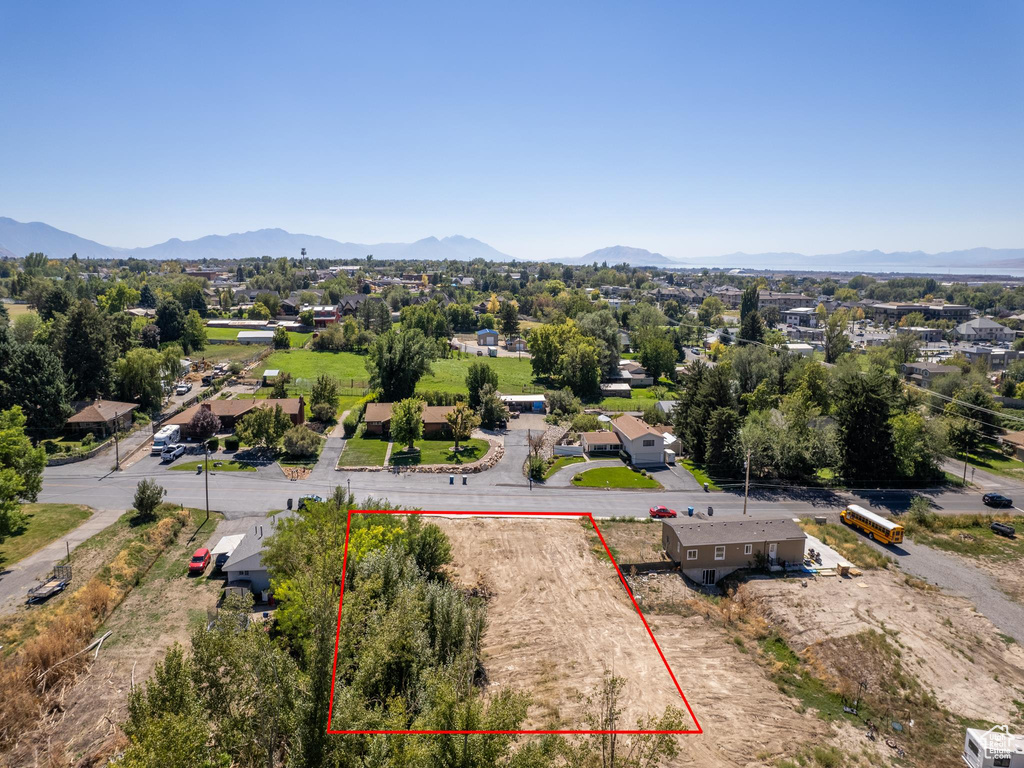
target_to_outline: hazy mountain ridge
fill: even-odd
[[[550,260],[558,263],[570,265],[582,265],[595,263],[613,265],[626,263],[632,266],[661,266],[665,267],[680,266],[683,262],[670,259],[659,253],[652,252],[645,249],[627,246],[617,245],[596,250],[582,256],[566,258],[556,258]]]
[[[68,233],[41,222],[24,223],[0,216],[0,250],[20,257],[32,252],[42,252],[54,258],[67,258],[76,252],[80,258],[128,258],[193,261],[204,259],[235,259],[264,256],[299,256],[303,247],[311,258],[342,259],[363,258],[370,254],[379,259],[442,260],[469,260],[480,258],[491,260],[510,260],[509,256],[474,238],[455,235],[439,239],[432,236],[410,243],[363,244],[342,242],[321,236],[291,233],[279,228],[267,229],[224,235],[210,235],[189,241],[173,238],[157,245],[135,248],[124,248],[109,246]]]

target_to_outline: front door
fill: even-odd
[[[777,548],[777,543],[770,543],[768,549],[768,555],[770,564],[776,562]]]
[[[711,585],[715,584],[715,569],[704,569],[703,574],[702,583],[705,585]]]

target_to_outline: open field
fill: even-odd
[[[29,305],[24,303],[10,303],[4,302],[4,306],[7,310],[9,316],[12,321],[17,317],[24,314],[37,314],[36,310]]]
[[[92,513],[91,509],[85,505],[62,504],[24,504],[20,509],[25,518],[24,526],[0,542],[0,568],[10,566],[70,531],[86,520]]]
[[[532,392],[536,389],[530,360],[513,358],[460,357],[432,361],[432,373],[423,377],[417,385],[417,390],[434,390],[452,392],[466,392],[465,379],[470,364],[477,361],[482,361],[489,365],[498,375],[498,390],[506,394],[522,393],[525,389]]]
[[[225,344],[209,344],[202,351],[194,352],[192,356],[193,361],[205,359],[209,363],[213,364],[240,361],[244,362],[255,357],[265,348],[261,345],[248,345],[227,343]]]
[[[644,489],[661,488],[660,483],[654,479],[630,468],[624,467],[601,467],[583,471],[579,480],[573,478],[572,484],[580,487],[603,488],[631,488]]]
[[[291,374],[294,379],[307,379],[311,383],[320,373],[326,373],[338,379],[344,385],[348,386],[350,380],[365,382],[368,378],[364,357],[350,352],[318,352],[310,350],[283,350],[272,353],[256,370],[255,376],[261,377],[266,369],[278,369]]]
[[[992,445],[985,445],[967,456],[968,463],[977,468],[1017,480],[1024,480],[1024,462],[1006,455]],[[957,456],[962,461],[964,457],[962,453]]]

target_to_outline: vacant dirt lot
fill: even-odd
[[[790,646],[799,651],[825,641],[850,636],[869,630],[887,634],[902,652],[904,665],[912,671],[922,685],[933,692],[941,704],[958,715],[1007,723],[1016,712],[1011,701],[1024,693],[1024,651],[1018,644],[1005,642],[988,619],[976,612],[967,599],[951,596],[936,589],[910,586],[901,571],[870,571],[855,579],[833,578],[808,579],[804,588],[800,579],[750,581],[740,589],[757,601],[764,614],[782,627]]]
[[[625,723],[682,703],[607,558],[594,549],[594,538],[577,521],[493,518],[437,519],[452,540],[458,579],[468,586],[482,585],[492,592],[484,641],[485,664],[492,682],[534,692],[535,701],[527,727],[557,725],[570,728],[582,715],[578,697],[595,691],[605,667],[627,680]],[[797,713],[794,702],[780,694],[751,655],[730,641],[730,636],[704,618],[681,608],[687,593],[681,578],[672,574],[656,577],[658,611],[647,613],[650,623],[705,733],[679,737],[682,752],[672,765],[732,767],[769,764],[777,757],[794,754],[795,745],[813,742],[829,733],[829,727],[809,713]],[[661,526],[630,526],[658,534]]]
[[[638,717],[660,714],[667,706],[683,707],[683,702],[607,557],[602,560],[592,554],[586,533],[577,520],[543,519],[464,518],[437,520],[452,540],[458,580],[466,586],[483,586],[491,595],[483,654],[491,684],[532,691],[534,701],[527,728],[580,726],[582,711],[580,698],[597,692],[605,670],[625,679],[625,722],[634,723]]]

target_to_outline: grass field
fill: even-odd
[[[26,504],[20,508],[26,519],[23,527],[0,543],[0,566],[5,567],[17,562],[70,531],[86,520],[93,513],[90,508],[82,505],[62,504]]]
[[[695,480],[702,485],[707,483],[710,490],[715,491],[720,491],[721,489],[705,471],[702,465],[698,465],[689,459],[682,459],[678,463],[692,474]]]
[[[528,359],[508,358],[477,358],[455,358],[443,360],[435,360],[432,364],[433,373],[423,377],[417,385],[417,391],[432,390],[451,392],[466,392],[465,380],[469,365],[478,360],[485,362],[498,374],[498,390],[505,394],[522,394],[525,388],[530,389],[535,388],[531,363]]]
[[[830,524],[818,525],[808,518],[803,518],[799,523],[802,529],[807,533],[816,537],[826,545],[833,548],[855,565],[868,569],[875,568],[885,568],[893,560],[867,543],[862,535],[844,524]]]
[[[372,437],[366,438],[359,435],[347,440],[343,451],[339,459],[338,466],[383,466],[387,451],[388,441],[384,439]]]
[[[991,446],[986,445],[980,448],[972,454],[967,455],[968,464],[983,470],[1019,480],[1024,479],[1024,462],[1012,457],[1008,457],[1000,451]],[[959,454],[957,458],[962,462],[963,454]],[[970,472],[967,477],[970,479]]]
[[[5,301],[4,306],[7,310],[10,318],[12,321],[17,317],[24,314],[37,314],[35,309],[31,308],[28,304],[20,304],[6,303]]]
[[[580,487],[615,488],[629,488],[646,489],[661,488],[660,484],[655,479],[644,475],[627,467],[603,467],[584,471],[578,480],[574,477],[571,484]]]
[[[209,468],[211,473],[222,472],[256,472],[256,468],[249,464],[232,460],[228,460],[218,459],[218,461],[209,461]],[[202,460],[173,464],[169,469],[177,471],[185,471],[196,472],[197,467],[204,466],[204,461]]]
[[[273,353],[256,370],[255,376],[261,377],[266,369],[278,369],[291,374],[294,379],[308,380],[309,384],[321,373],[326,373],[336,378],[346,387],[352,380],[364,382],[368,379],[364,357],[350,352],[322,352],[300,349],[301,350],[277,351]]]
[[[227,344],[208,344],[203,351],[193,352],[192,360],[204,359],[212,363],[246,361],[256,356],[262,350],[262,345]]]
[[[416,441],[415,446],[420,450],[408,454],[398,450],[397,446],[393,448],[390,460],[390,465],[401,466],[440,464],[459,464],[473,462],[483,457],[487,452],[489,446],[486,440],[474,439],[460,441],[460,450],[458,455],[450,451],[455,442],[451,439],[441,439],[433,440],[425,439]]]

